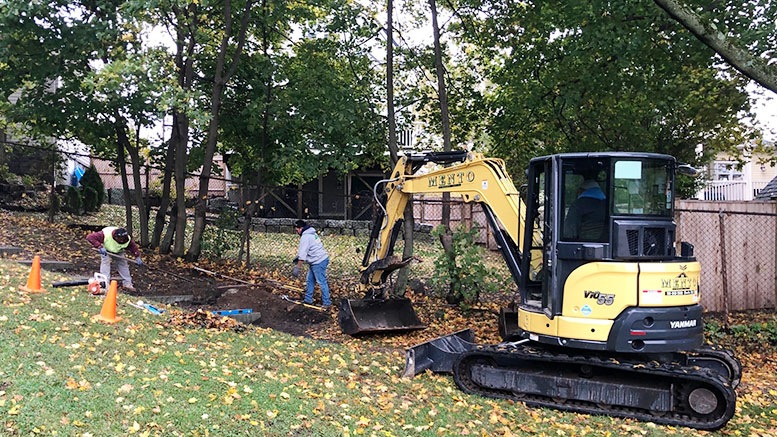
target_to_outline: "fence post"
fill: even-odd
[[[724,314],[725,320],[725,325],[726,329],[730,329],[729,308],[729,298],[728,287],[727,268],[726,245],[725,237],[724,214],[722,210],[719,210],[719,225],[721,249],[721,269],[723,293]]]
[[[54,207],[56,202],[56,194],[55,189],[57,176],[56,167],[56,154],[52,149],[51,158],[51,163],[52,181],[50,193],[49,198],[49,204],[48,219],[49,223],[54,223],[55,217],[56,212]]]
[[[302,186],[301,184],[297,184],[297,206],[296,204],[297,209],[296,214],[297,212],[297,219],[302,219],[303,205],[302,190]],[[320,215],[320,210],[319,213]]]

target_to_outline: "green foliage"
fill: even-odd
[[[91,187],[85,187],[82,189],[83,207],[84,212],[95,212],[99,211],[99,197],[97,192]]]
[[[69,186],[66,192],[65,197],[65,210],[73,214],[80,214],[82,210],[83,206],[83,202],[81,192],[80,190],[72,186]]]
[[[35,181],[34,177],[28,174],[22,175],[21,180],[21,181],[25,188],[29,189],[33,187],[35,183]]]
[[[758,134],[740,119],[752,115],[746,85],[749,81],[736,72],[721,74],[721,65],[708,48],[668,16],[651,1],[631,0],[616,3],[600,0],[585,2],[549,1],[545,2],[506,2],[487,0],[464,0],[456,2],[458,20],[451,22],[453,33],[461,36],[456,41],[463,49],[467,62],[455,61],[449,68],[453,77],[467,75],[478,79],[474,83],[489,84],[477,94],[463,95],[452,83],[451,114],[454,124],[466,125],[473,116],[483,118],[488,136],[478,139],[479,146],[487,146],[491,155],[505,158],[511,174],[520,182],[529,159],[553,153],[592,151],[639,151],[671,154],[681,161],[700,167],[720,151],[732,151]],[[758,25],[772,34],[762,33],[759,38],[765,41],[774,36],[774,26],[747,23],[740,16],[733,32],[741,31],[751,25]],[[740,15],[728,10],[724,1],[709,18]],[[677,186],[682,195],[694,190],[687,179]],[[696,146],[704,144],[704,153],[697,157]],[[427,110],[428,115],[436,116],[438,112]]]
[[[385,134],[381,112],[382,96],[375,91],[380,78],[370,60],[369,42],[377,29],[376,23],[370,19],[364,20],[368,12],[356,2],[324,2],[299,9],[289,4],[277,5],[261,14],[256,31],[262,38],[257,50],[246,53],[234,77],[235,84],[226,91],[222,120],[222,147],[231,151],[230,166],[234,175],[246,177],[261,169],[263,182],[270,184],[304,183],[331,169],[337,172],[345,172],[359,165],[369,165],[381,160],[385,151]],[[303,37],[287,49],[288,40],[273,29],[288,27],[292,24],[299,27]]]
[[[709,341],[717,344],[721,343],[727,346],[740,345],[752,345],[756,344],[760,347],[767,345],[777,346],[777,319],[772,318],[763,321],[748,323],[740,323],[732,324],[728,330],[721,321],[713,319],[705,320],[704,328],[705,338]]]
[[[8,165],[5,163],[1,163],[0,166],[0,181],[2,181],[7,182],[13,175],[10,171]]]
[[[505,287],[505,279],[494,269],[485,265],[485,250],[474,242],[479,232],[478,226],[474,225],[469,229],[463,224],[459,224],[452,235],[452,258],[442,250],[434,261],[435,271],[431,279],[432,285],[437,289],[446,293],[454,299],[463,308],[473,305],[479,301],[481,294],[489,294],[497,292]],[[438,237],[445,233],[445,227],[441,224],[431,232],[433,236]]]
[[[218,260],[223,258],[227,252],[232,250],[240,245],[240,232],[236,230],[238,223],[239,212],[233,208],[225,207],[220,212],[213,226],[206,227],[203,234],[202,243],[202,252],[208,258],[214,260]]]
[[[735,325],[731,326],[731,332],[735,338],[750,342],[767,343],[773,345],[777,345],[777,322],[772,320],[760,323],[754,323],[743,325]]]
[[[154,197],[161,198],[163,191],[163,182],[162,178],[155,178],[149,185],[149,196]],[[176,198],[176,193],[175,181],[171,179],[170,190],[169,194],[171,200]]]
[[[94,212],[98,211],[104,202],[105,198],[105,188],[99,173],[94,165],[91,165],[86,171],[82,177],[80,183],[84,192],[83,194],[85,201],[86,212]],[[94,207],[86,205],[87,188],[91,188],[95,193],[96,197]]]

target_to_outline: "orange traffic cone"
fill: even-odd
[[[110,282],[110,286],[105,298],[100,314],[93,316],[93,319],[108,323],[115,323],[121,320],[116,314],[117,298],[118,288],[117,281],[114,280]]]
[[[40,257],[36,255],[33,260],[30,273],[25,287],[21,285],[19,287],[20,290],[30,293],[42,293],[47,291],[41,287]]]

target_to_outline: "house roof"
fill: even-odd
[[[777,199],[777,177],[775,177],[761,190],[759,192],[756,197],[756,200],[762,200]]]

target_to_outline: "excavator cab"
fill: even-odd
[[[698,347],[702,342],[701,308],[698,304],[698,286],[699,266],[693,257],[693,246],[682,242],[679,255],[675,247],[675,224],[673,220],[674,179],[678,166],[674,158],[666,155],[631,153],[564,154],[532,159],[529,165],[526,222],[523,245],[527,249],[520,254],[520,265],[516,267],[521,300],[517,311],[503,311],[499,318],[504,339],[530,338],[534,340],[588,349],[611,350],[621,352],[664,352]],[[635,336],[626,328],[631,320],[652,320],[654,325],[642,327]],[[671,330],[669,321],[693,320],[693,329]],[[665,290],[667,284],[677,285],[677,289]]]

